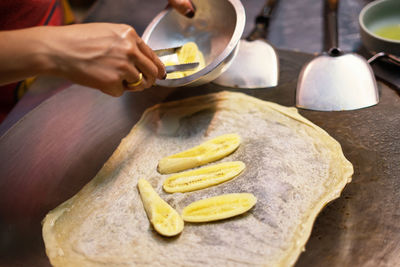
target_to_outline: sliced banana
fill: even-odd
[[[195,62],[198,57],[199,50],[197,45],[193,42],[189,42],[185,44],[184,44],[180,50],[178,52],[178,57],[180,61],[180,63],[184,63]]]
[[[174,79],[183,78],[184,76],[184,72],[180,72],[178,71],[176,72],[168,73],[167,75],[167,79]],[[165,64],[163,65],[167,66],[179,64],[179,62],[169,61],[167,61],[163,63]]]
[[[256,204],[257,200],[253,194],[249,193],[235,193],[231,194],[227,194],[209,198],[200,200],[192,203],[187,206],[183,209],[182,217],[184,221],[191,222],[203,222],[214,221],[229,218],[234,216],[239,215],[249,210]]]
[[[167,76],[167,79],[176,79],[191,75],[197,72],[205,67],[205,62],[203,54],[199,49],[196,43],[192,42],[188,42],[181,47],[176,53],[177,59],[171,59],[174,57],[169,57],[164,63],[165,66],[173,65],[178,64],[184,64],[188,63],[199,62],[199,66],[194,69],[186,71],[169,73]]]
[[[205,67],[205,62],[203,54],[199,49],[195,42],[189,42],[185,44],[184,44],[180,50],[178,51],[178,55],[179,63],[182,64],[186,63],[199,62],[199,66],[195,69],[182,72],[184,76],[188,76],[193,74],[197,72]]]
[[[148,217],[154,228],[158,233],[164,236],[173,236],[178,234],[183,231],[184,223],[181,217],[175,209],[174,209],[159,196],[148,182],[143,179],[139,179],[138,186],[139,190],[144,207]]]
[[[204,167],[194,170],[184,172],[176,174],[167,178],[164,182],[163,187],[165,191],[169,193],[184,192],[188,192],[206,188],[212,186],[222,183],[231,179],[237,176],[244,170],[245,166],[244,162],[238,161],[233,162],[226,162],[217,164],[210,166]]]
[[[228,155],[237,149],[240,144],[240,136],[236,134],[226,134],[205,142],[197,146],[185,151],[166,157],[160,160],[158,166],[158,171],[163,174],[167,174],[177,172],[188,169],[200,166],[220,159]]]

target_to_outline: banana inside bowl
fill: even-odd
[[[231,64],[238,50],[238,43],[242,35],[245,24],[245,13],[244,8],[240,0],[191,0],[196,7],[196,11],[194,17],[190,19],[182,15],[172,8],[167,8],[159,13],[146,28],[141,38],[154,50],[181,46],[190,42],[194,42],[203,55],[205,65],[189,75],[170,75],[166,80],[156,80],[156,85],[167,87],[198,86],[213,81],[225,71]]]
[[[170,73],[167,75],[167,79],[177,79],[185,77],[193,74],[199,71],[205,67],[205,62],[203,54],[199,49],[195,42],[189,42],[185,44],[174,54],[161,57],[161,59],[165,66],[198,62],[199,66],[195,69],[186,71],[182,71]]]

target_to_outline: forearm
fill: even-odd
[[[48,49],[45,43],[45,35],[48,35],[46,27],[35,27],[27,29],[8,31],[0,31],[0,85],[18,81],[28,77],[50,72],[54,68],[50,58]]]

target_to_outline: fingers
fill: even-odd
[[[124,90],[131,91],[141,91],[146,88],[148,84],[144,79],[143,74],[137,69],[132,65],[130,65],[125,78],[123,81]]]
[[[109,95],[117,97],[122,95],[124,91],[139,91],[152,86],[155,82],[156,78],[163,79],[165,74],[165,68],[161,61],[137,34],[131,26],[123,24],[105,23],[89,23],[80,25],[64,26],[60,27],[60,37],[54,38],[55,42],[51,44],[52,52],[57,52],[56,62],[62,62],[62,64],[55,64],[57,68],[52,72],[60,76],[82,85],[97,89]],[[64,52],[60,53],[53,47],[61,47]],[[139,79],[141,73],[142,75],[142,82],[135,84]]]
[[[149,46],[147,46],[141,38],[137,34],[133,28],[129,28],[123,32],[123,40],[119,46],[115,46],[111,53],[113,56],[107,59],[108,63],[107,66],[109,66],[116,71],[116,75],[120,77],[119,79],[118,86],[114,83],[112,91],[109,85],[107,90],[102,91],[114,96],[119,96],[121,92],[119,91],[141,91],[154,85],[157,77],[159,79],[165,79],[166,75],[165,68],[162,62]],[[119,87],[117,91],[115,87]]]
[[[195,8],[193,4],[192,4],[190,0],[168,0],[169,4],[177,10],[178,12],[187,17],[190,18],[194,17],[195,13]]]
[[[137,90],[151,87],[155,82],[156,78],[162,79],[166,79],[166,74],[164,65],[158,57],[152,50],[149,46],[146,45],[142,39],[138,36],[134,30],[132,30],[129,35],[130,43],[132,44],[128,53],[128,60],[135,70],[129,70],[130,74],[126,75],[128,83],[131,83],[138,80],[138,72],[143,74],[141,85],[133,86],[128,87],[128,90]]]
[[[148,46],[141,40],[138,44],[138,46],[141,51],[145,55],[154,63],[157,68],[158,72],[157,78],[160,79],[165,79],[167,74],[166,73],[164,64],[161,61],[158,57],[152,50],[149,46]]]
[[[146,87],[147,88],[154,84],[157,76],[158,76],[158,70],[154,63],[144,55],[142,54],[138,56],[134,62],[135,67],[143,74],[143,83]]]

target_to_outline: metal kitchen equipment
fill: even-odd
[[[388,54],[384,52],[380,52],[375,54],[370,58],[368,59],[368,63],[371,64],[377,60],[383,58],[387,60],[391,63],[396,64],[400,66],[400,58],[390,54]]]
[[[379,103],[379,96],[375,78],[371,68],[364,58],[354,53],[343,53],[338,47],[337,16],[338,0],[326,0],[324,9],[327,34],[328,40],[326,40],[326,52],[312,60],[303,67],[298,80],[296,96],[296,106],[300,108],[323,111],[330,111],[353,110],[368,107]]]
[[[268,28],[270,19],[275,6],[278,0],[267,0],[260,13],[256,18],[255,27],[250,34],[245,40],[240,40],[238,53],[229,68],[216,79],[213,83],[224,86],[240,88],[260,88],[273,87],[278,85],[279,73],[279,59],[275,48],[266,41]]]
[[[191,70],[199,66],[199,63],[197,62],[193,62],[195,63],[186,63],[182,64],[170,65],[165,67],[166,74],[174,72],[186,71]]]
[[[170,73],[180,71],[185,71],[193,69],[199,66],[199,62],[189,62],[191,63],[178,64],[166,66],[165,69],[166,73]],[[178,47],[167,48],[155,50],[152,51],[159,57],[160,57],[177,53],[177,51],[183,46],[180,46]]]
[[[396,0],[380,0],[378,1],[374,1],[365,6],[361,11],[359,16],[360,34],[362,42],[367,49],[373,53],[386,52],[384,53],[400,56],[400,40],[385,38],[375,33],[384,26],[400,25],[400,1]]]
[[[194,0],[192,1],[196,8],[196,13],[194,17],[190,19],[180,14],[175,10],[171,8],[165,10],[158,14],[148,26],[143,34],[142,38],[152,49],[179,46],[192,41],[196,43],[203,54],[206,62],[206,67],[191,75],[182,78],[176,79],[157,80],[155,84],[166,87],[195,86],[204,84],[213,80],[221,74],[230,64],[235,55],[237,46],[243,32],[245,23],[245,12],[240,0]]]

